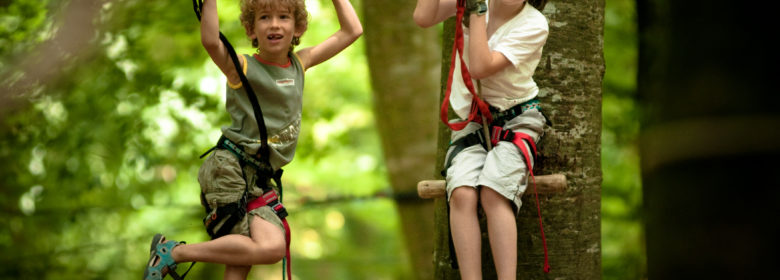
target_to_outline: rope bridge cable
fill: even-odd
[[[412,190],[401,192],[395,192],[391,189],[384,189],[373,193],[365,195],[344,194],[328,195],[323,198],[308,196],[294,197],[292,195],[286,199],[288,205],[293,207],[288,207],[290,212],[307,211],[303,206],[319,206],[342,203],[348,203],[371,200],[382,199],[391,199],[399,203],[412,203],[425,202],[426,200],[419,197],[416,190]],[[79,207],[38,207],[32,215],[56,216],[66,215],[70,216],[74,214],[74,211],[81,212],[96,210],[97,211],[105,211],[109,210],[120,211],[138,211],[139,209],[129,205],[88,205]],[[199,205],[194,207],[195,204],[177,204],[171,204],[159,205],[153,206],[157,209],[178,209],[184,211],[193,211],[188,208],[198,209],[198,213],[203,212]],[[0,209],[0,213],[23,216],[26,216],[22,211],[17,208],[4,207]]]
[[[303,197],[296,199],[290,199],[293,201],[292,205],[299,206],[325,206],[333,204],[348,203],[381,199],[391,199],[399,203],[411,203],[426,202],[426,200],[419,198],[416,191],[395,193],[390,189],[386,189],[367,195],[354,195],[344,194],[328,196],[324,199],[315,199],[311,197]],[[120,244],[135,244],[141,242],[148,241],[148,235],[140,235],[142,236],[120,238],[110,241],[79,244],[69,248],[59,249],[51,251],[14,255],[14,260],[37,260],[45,257],[75,255],[89,253],[107,248],[113,248]],[[195,229],[201,230],[203,226],[198,223],[185,226],[171,227],[171,232],[182,232]],[[130,206],[118,207],[98,206],[96,207],[86,207],[93,210],[118,209],[132,211],[138,210]],[[189,204],[169,204],[161,208],[174,208],[184,211],[191,211],[186,208],[196,208]],[[309,210],[311,208],[295,207],[289,211],[293,212]],[[57,213],[62,213],[63,208],[58,209],[52,208],[45,210]],[[199,214],[202,209],[198,209]],[[5,260],[0,257],[0,261]],[[161,207],[155,206],[156,209]]]
[[[416,190],[396,193],[391,189],[384,189],[367,195],[360,195],[342,194],[326,196],[324,199],[305,196],[298,198],[288,198],[289,205],[288,209],[291,213],[312,210],[314,209],[300,206],[321,207],[334,204],[349,203],[382,199],[391,199],[399,203],[418,203],[427,201],[418,197]],[[142,236],[121,238],[108,242],[100,242],[74,245],[74,247],[38,253],[16,255],[13,259],[32,260],[36,260],[44,257],[81,254],[88,250],[98,250],[114,246],[118,244],[134,244],[148,239],[147,235]],[[137,211],[139,210],[129,205],[122,206],[96,205],[78,208],[83,211],[100,211],[113,210],[114,212],[121,211]],[[52,217],[56,214],[63,215],[72,215],[74,208],[68,207],[47,207],[36,209],[35,215],[50,213]],[[196,211],[200,214],[202,210],[200,206],[195,207],[191,204],[168,204],[161,206],[155,206],[154,209],[178,209],[184,212]],[[187,226],[172,227],[172,232],[178,232],[195,229],[201,229],[203,226],[198,223]],[[21,216],[26,215],[17,209],[5,208],[0,211]],[[0,257],[0,262],[4,259]]]
[[[11,257],[15,260],[26,260],[28,259],[39,260],[43,258],[77,254],[90,253],[97,250],[103,250],[111,248],[117,248],[119,244],[135,244],[149,241],[149,234],[144,234],[139,236],[114,239],[110,241],[86,243],[77,244],[72,247],[68,248],[57,249],[49,251],[32,253],[26,252],[22,252],[18,254],[8,254],[4,257]],[[182,232],[196,228],[200,229],[203,227],[199,224],[197,225],[171,227],[171,232]],[[2,257],[0,261],[7,263]]]

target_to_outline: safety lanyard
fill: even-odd
[[[535,180],[535,177],[533,173],[533,167],[531,164],[531,155],[529,151],[526,147],[523,142],[528,143],[532,150],[535,159],[537,151],[534,141],[528,134],[518,132],[515,133],[511,142],[520,149],[527,165],[534,189],[535,201],[536,202],[538,218],[542,241],[544,254],[544,263],[543,270],[545,273],[549,273],[551,268],[549,262],[546,238],[544,232],[542,217],[538,193]],[[494,130],[499,130],[494,134],[494,139],[501,134],[501,127],[494,127]],[[506,130],[503,137],[506,138],[511,131]]]
[[[458,0],[455,27],[455,37],[452,48],[451,59],[445,96],[440,111],[440,119],[449,127],[453,130],[462,130],[469,122],[476,121],[481,121],[477,118],[481,115],[488,123],[492,122],[492,117],[490,113],[489,106],[484,101],[479,98],[476,91],[466,64],[463,58],[463,49],[464,39],[462,23],[465,11],[465,0]],[[461,122],[450,123],[448,120],[448,115],[449,101],[452,88],[456,58],[459,58],[462,77],[465,84],[472,96],[472,102],[470,112],[468,118]]]

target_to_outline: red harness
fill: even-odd
[[[463,59],[463,45],[464,41],[462,21],[465,11],[465,0],[458,0],[455,27],[455,37],[452,49],[450,66],[445,96],[441,106],[440,115],[440,119],[450,128],[457,131],[463,129],[470,122],[481,122],[480,117],[486,119],[488,124],[492,122],[492,116],[487,103],[480,99],[476,92],[467,66]],[[506,130],[499,126],[494,126],[492,129],[491,143],[495,146],[499,141],[508,141],[514,144],[522,153],[529,170],[529,172],[534,188],[535,197],[544,252],[544,265],[543,269],[545,273],[549,273],[551,268],[549,264],[547,245],[543,227],[541,209],[529,152],[523,142],[525,141],[533,150],[533,154],[536,155],[536,147],[534,141],[528,134]],[[453,82],[454,72],[456,57],[460,59],[461,72],[463,80],[472,97],[472,103],[468,118],[461,122],[449,123],[448,116],[449,100]]]
[[[456,19],[455,39],[452,47],[451,60],[444,100],[441,106],[440,117],[445,124],[453,130],[462,130],[470,121],[480,122],[479,115],[486,119],[488,123],[492,121],[492,117],[488,105],[478,97],[475,89],[467,66],[463,59],[463,31],[462,22],[465,9],[465,0],[458,0]],[[456,57],[460,58],[460,63],[463,80],[472,97],[472,103],[470,112],[468,117],[465,121],[453,123],[448,123],[448,116],[449,100],[453,81]]]
[[[538,195],[538,193],[533,172],[533,167],[531,163],[530,153],[524,144],[524,142],[533,149],[533,155],[537,155],[537,150],[532,137],[527,134],[519,132],[514,132],[510,130],[504,130],[499,126],[493,126],[493,131],[491,141],[494,146],[498,144],[499,141],[507,141],[512,143],[519,148],[527,165],[534,189],[535,199],[539,221],[539,225],[541,233],[541,237],[543,242],[544,256],[544,269],[545,273],[549,273],[550,269],[547,248],[546,240],[543,227],[541,210]]]
[[[286,254],[284,261],[283,270],[286,270],[287,278],[288,280],[292,280],[291,273],[290,242],[291,244],[291,231],[288,223],[286,220],[286,211],[285,209],[279,200],[275,191],[269,190],[261,196],[251,201],[247,205],[247,213],[253,210],[267,205],[271,207],[277,214],[280,218],[285,230]],[[283,215],[279,215],[280,213],[284,213]]]

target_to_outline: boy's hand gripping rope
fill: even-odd
[[[467,0],[458,0],[455,27],[455,36],[452,49],[450,66],[445,96],[441,106],[440,115],[441,121],[453,130],[462,130],[468,123],[473,121],[478,122],[477,117],[482,118],[483,128],[487,128],[487,123],[492,123],[492,116],[490,112],[489,107],[478,95],[475,89],[467,66],[463,59],[463,51],[464,37],[462,24]],[[451,94],[456,57],[460,59],[460,65],[463,80],[472,97],[472,102],[470,112],[467,119],[461,122],[449,123],[448,118],[449,99]],[[549,273],[551,269],[549,262],[546,240],[543,227],[541,211],[535,180],[530,160],[529,151],[524,147],[523,140],[527,141],[536,155],[536,148],[534,142],[527,134],[517,133],[514,143],[520,150],[528,167],[530,176],[533,182],[541,235],[543,243],[544,257],[544,265],[543,269],[545,273]]]

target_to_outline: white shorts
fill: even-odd
[[[501,141],[489,152],[480,145],[473,145],[462,150],[453,158],[450,167],[446,170],[447,198],[451,197],[452,191],[458,187],[471,187],[477,189],[482,186],[492,189],[514,203],[519,211],[522,204],[521,198],[527,186],[529,172],[522,154],[514,143]],[[541,138],[546,118],[536,109],[531,109],[510,120],[502,128],[510,129],[514,132],[527,133],[536,143]],[[482,125],[471,121],[464,129],[452,132],[451,143],[477,130],[482,130]],[[533,149],[524,143],[529,152],[533,154]],[[454,148],[450,147],[447,154],[447,159]],[[531,155],[530,159],[533,166],[533,159]]]

